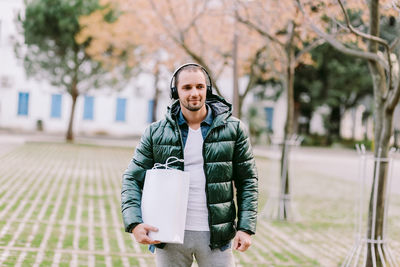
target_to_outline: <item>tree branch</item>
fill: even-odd
[[[226,59],[225,59],[222,66],[221,66],[220,70],[216,72],[214,76],[215,80],[218,80],[220,76],[221,76],[226,65],[228,65],[228,63]]]
[[[269,40],[278,44],[281,46],[284,46],[284,44],[276,38],[256,25],[248,20],[246,20],[241,17],[237,14],[236,16],[238,21],[243,24],[244,24],[258,32],[261,35],[269,39]]]
[[[174,24],[174,25],[179,26],[179,24],[175,13],[174,12],[173,8],[172,7],[171,1],[169,0],[167,0],[167,2],[168,10],[173,20]]]
[[[294,61],[296,65],[300,59],[304,54],[308,53],[315,48],[323,44],[326,40],[323,38],[319,38],[321,39],[316,40],[301,50],[296,56]]]
[[[148,0],[156,14],[157,14],[157,16],[161,21],[162,26],[169,36],[173,39],[178,41],[171,30],[172,27],[168,27],[169,23],[168,22],[165,18],[163,14],[160,13],[156,5],[153,0]]]
[[[341,0],[337,0],[340,6],[346,21],[347,27],[350,31],[356,35],[357,35],[366,39],[377,42],[388,48],[388,44],[387,41],[379,37],[364,33],[356,29],[352,26],[347,12],[345,9]]]
[[[259,49],[258,50],[255,55],[250,65],[250,68],[249,81],[246,88],[244,93],[241,96],[242,99],[244,99],[253,87],[255,80],[256,76],[255,71],[255,67],[263,52],[267,49],[267,44]]]
[[[398,36],[397,39],[396,37],[390,45],[389,44],[390,50],[391,53],[393,50],[397,45],[400,39]]]
[[[295,28],[296,26],[294,21],[292,20],[291,20],[288,26],[289,38],[288,42],[289,46],[292,46],[295,35]]]
[[[187,27],[182,30],[183,35],[184,34],[188,31],[189,31],[190,28],[194,26],[198,19],[199,18],[203,15],[206,10],[207,2],[208,1],[203,1],[204,4],[203,5],[200,11],[196,14],[195,15],[192,20]]]
[[[337,0],[339,4],[344,15],[347,26],[350,31],[354,34],[370,41],[376,42],[384,46],[386,50],[388,65],[389,91],[393,88],[392,81],[392,65],[390,57],[390,49],[389,45],[387,41],[377,36],[372,35],[363,33],[363,32],[357,30],[352,26],[347,12],[343,5],[342,1],[341,0]]]
[[[388,63],[377,55],[377,54],[370,52],[353,49],[347,47],[333,36],[329,34],[326,33],[318,28],[309,18],[305,12],[300,1],[301,0],[296,0],[301,11],[306,19],[306,21],[311,28],[322,38],[324,39],[331,45],[336,49],[345,54],[356,57],[376,62],[380,63],[387,71],[388,69]]]
[[[400,82],[395,89],[390,92],[393,93],[389,95],[387,102],[386,110],[389,111],[393,111],[396,107],[400,100]]]

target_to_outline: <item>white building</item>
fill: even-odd
[[[18,37],[15,22],[16,15],[24,7],[23,0],[0,0],[0,127],[32,131],[37,128],[38,120],[42,123],[45,132],[62,133],[66,132],[70,116],[72,100],[69,94],[63,92],[46,82],[33,79],[27,79],[21,60],[16,59],[12,39]],[[148,124],[151,111],[153,90],[151,85],[153,84],[152,77],[148,75],[142,75],[135,79],[135,83],[118,92],[106,88],[99,90],[91,90],[77,99],[74,121],[74,132],[80,134],[140,135]],[[160,97],[159,110],[163,110],[170,103],[166,93]]]
[[[70,116],[72,100],[70,95],[52,86],[47,82],[27,78],[21,60],[17,59],[14,53],[12,38],[22,38],[18,35],[15,23],[16,14],[24,8],[23,0],[0,0],[0,128],[5,128],[26,131],[35,131],[41,123],[45,132],[62,134],[66,132]],[[131,84],[119,92],[106,88],[90,91],[78,98],[74,118],[74,133],[79,134],[91,135],[96,134],[122,136],[140,135],[151,121],[152,101],[154,92],[152,75],[141,74]],[[283,129],[286,116],[285,101],[261,103],[265,107],[267,124],[271,126],[276,136],[283,136]],[[169,95],[168,81],[164,81],[163,92],[159,99],[157,118],[162,118],[167,106],[171,103]],[[232,80],[228,78],[217,82],[227,99],[231,103]],[[244,109],[253,103],[254,99],[250,94],[244,104]]]

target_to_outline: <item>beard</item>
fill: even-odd
[[[182,103],[184,107],[190,111],[197,111],[201,109],[204,105],[204,101],[203,103],[202,99],[198,99],[200,100],[195,100],[199,103],[197,104],[192,104],[192,101],[186,101]]]

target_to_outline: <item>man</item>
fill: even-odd
[[[121,199],[122,203],[122,211],[126,232],[132,232],[138,242],[144,244],[155,244],[157,248],[156,259],[157,266],[191,266],[194,256],[200,266],[234,266],[231,241],[234,237],[233,248],[242,252],[246,251],[251,244],[251,236],[256,230],[258,186],[258,178],[254,159],[248,137],[241,121],[231,116],[231,105],[222,98],[212,94],[211,80],[206,70],[198,64],[190,63],[182,66],[175,71],[171,81],[171,95],[175,100],[169,108],[165,119],[151,124],[146,130],[130,164],[123,176]],[[155,163],[164,163],[171,155],[184,160],[184,164],[178,162],[175,168],[190,172],[189,198],[187,211],[184,244],[162,244],[148,237],[148,231],[158,231],[155,227],[143,223],[141,216],[141,196],[146,170],[151,169]],[[237,213],[237,223],[234,199],[234,185],[236,189]]]

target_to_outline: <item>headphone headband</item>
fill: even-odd
[[[179,98],[176,85],[175,83],[176,81],[176,75],[184,68],[188,66],[195,66],[201,68],[204,73],[206,74],[208,81],[209,84],[205,84],[207,85],[207,95],[212,94],[212,83],[211,78],[208,72],[204,67],[199,64],[195,63],[187,63],[180,66],[180,67],[175,70],[172,76],[170,83],[171,94],[171,98],[176,99],[178,99]]]

